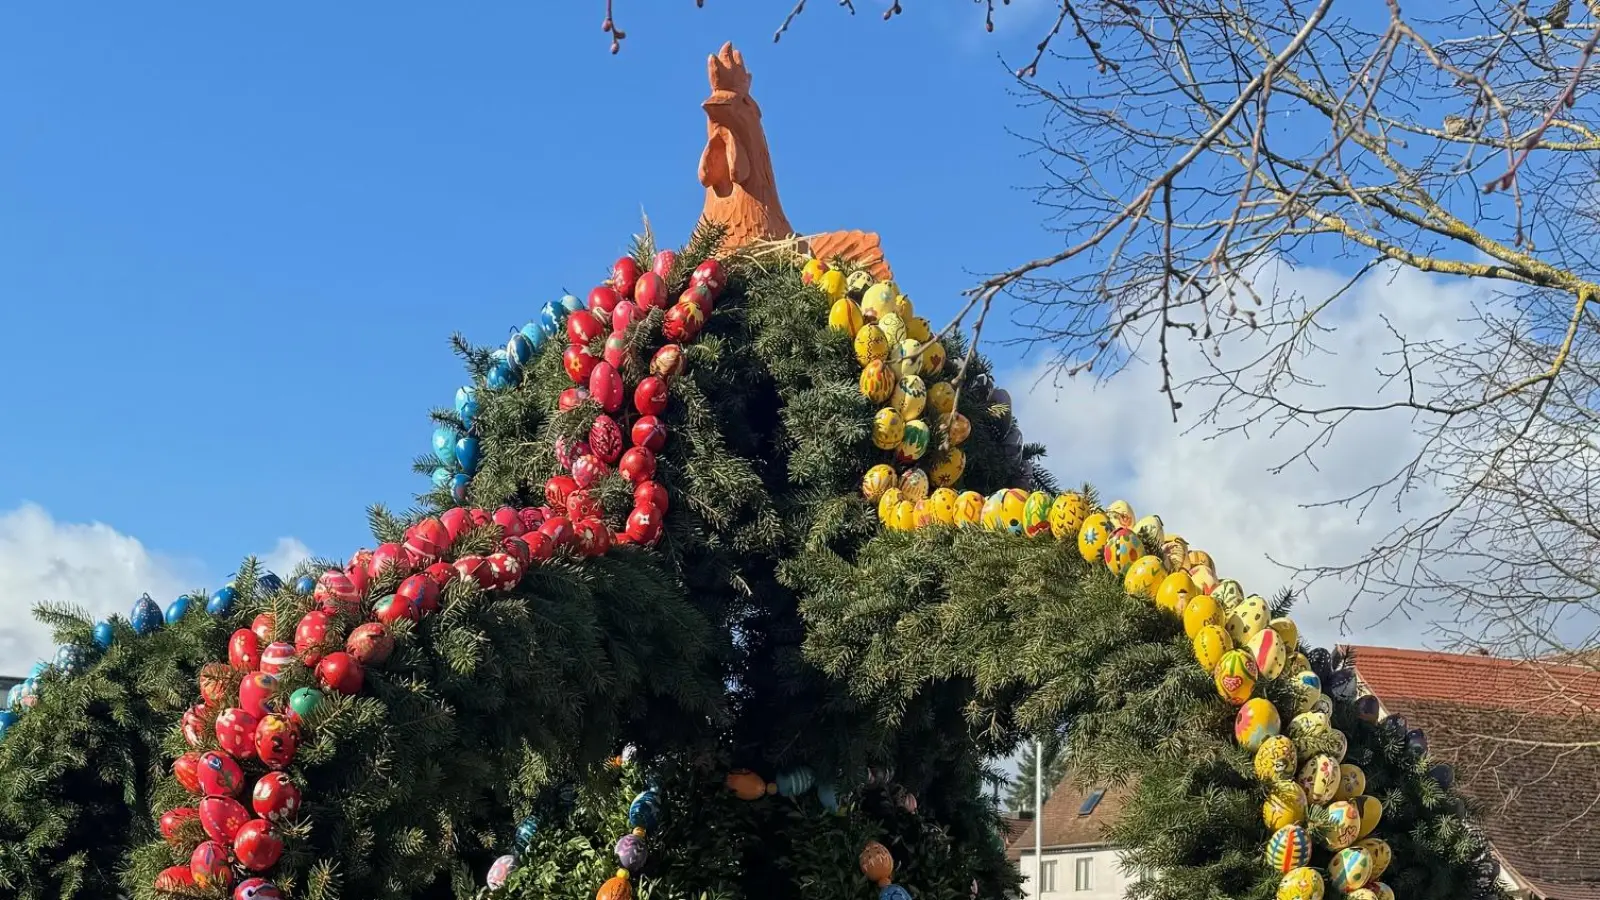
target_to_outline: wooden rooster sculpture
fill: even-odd
[[[718,53],[707,57],[711,94],[702,105],[707,114],[708,141],[699,163],[699,181],[706,189],[703,217],[727,226],[724,247],[731,250],[753,241],[783,239],[795,236],[779,199],[770,151],[761,120],[761,110],[750,93],[751,77],[738,50],[726,42]],[[891,278],[877,235],[854,230],[809,235],[798,239],[802,250],[825,260],[841,256],[868,267],[878,279]]]

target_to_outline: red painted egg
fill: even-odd
[[[333,620],[329,613],[319,610],[312,610],[304,615],[296,626],[295,635],[295,644],[297,656],[308,665],[315,665],[322,655],[323,645],[329,642],[329,628]]]
[[[554,453],[559,466],[564,469],[570,469],[574,459],[589,451],[587,442],[582,440],[570,442],[566,437],[557,437],[554,446]]]
[[[527,546],[520,538],[520,536],[503,538],[499,546],[499,551],[508,554],[517,560],[519,564],[525,568],[531,561],[531,555]]]
[[[630,257],[621,257],[612,265],[610,284],[594,287],[588,294],[587,305],[592,309],[600,309],[609,312],[613,311],[623,297],[631,296],[639,273],[637,263]]]
[[[274,639],[275,617],[272,612],[263,612],[253,618],[250,630],[255,633],[262,644],[269,643]]]
[[[584,518],[576,521],[574,528],[575,538],[579,552],[582,556],[599,556],[607,552],[611,545],[611,534],[605,524],[598,518]]]
[[[616,463],[624,448],[622,428],[611,416],[602,414],[594,421],[589,433],[589,442],[592,453],[608,464]]]
[[[520,535],[525,529],[517,509],[509,506],[504,506],[497,509],[491,516],[492,522],[501,528],[502,536],[508,537]]]
[[[703,285],[691,285],[678,297],[678,303],[690,303],[699,309],[703,318],[709,318],[713,308],[713,295],[711,290]]]
[[[389,594],[379,599],[374,605],[373,613],[377,620],[386,625],[393,624],[401,620],[418,621],[421,617],[421,612],[415,600],[395,594]]]
[[[618,472],[626,479],[635,485],[653,478],[656,467],[656,457],[653,451],[641,446],[635,446],[625,453],[618,465]]]
[[[607,413],[614,413],[622,409],[625,393],[623,382],[620,374],[615,366],[605,361],[598,361],[589,373],[588,382],[590,395]]]
[[[185,843],[185,829],[189,822],[198,821],[198,812],[196,808],[190,807],[179,807],[168,811],[161,816],[159,826],[164,839],[170,844],[176,846]]]
[[[492,521],[492,515],[485,509],[478,507],[471,507],[468,511],[469,520],[473,528],[479,528],[488,526]]]
[[[301,804],[301,791],[295,782],[284,772],[268,772],[257,781],[251,796],[252,807],[256,814],[272,822],[286,822],[297,818]]]
[[[714,297],[719,296],[726,284],[726,272],[722,264],[717,259],[707,259],[699,264],[690,275],[690,285],[703,285],[710,289]]]
[[[195,794],[201,794],[203,790],[199,778],[201,767],[200,754],[192,752],[188,752],[175,759],[173,765],[173,773],[175,778],[185,790]]]
[[[336,570],[327,570],[319,578],[313,597],[322,608],[332,613],[359,613],[362,593],[348,572]]]
[[[567,510],[568,518],[573,521],[583,518],[600,518],[603,513],[603,508],[599,500],[589,491],[581,489],[569,494],[567,500]]]
[[[657,252],[653,258],[651,271],[664,280],[670,278],[677,261],[677,255],[675,251],[668,249]]]
[[[636,507],[629,515],[626,526],[626,534],[630,541],[647,546],[652,546],[659,540],[662,529],[662,514],[652,507]]]
[[[634,406],[640,414],[658,416],[664,412],[668,403],[668,387],[666,381],[658,376],[651,375],[641,380],[634,392]]]
[[[393,652],[394,641],[382,624],[370,621],[359,626],[352,631],[345,644],[346,651],[365,667],[382,665]]]
[[[238,764],[231,756],[219,751],[209,751],[197,758],[196,769],[199,789],[196,793],[202,793],[206,796],[236,796],[244,786],[244,776]]]
[[[353,695],[361,690],[364,679],[364,673],[360,664],[354,657],[342,651],[329,654],[320,661],[316,668],[316,676],[323,686],[342,694]]]
[[[254,741],[256,753],[263,763],[272,769],[284,769],[291,763],[298,748],[299,733],[297,728],[284,717],[277,715],[268,715],[260,720],[255,733]]]
[[[546,501],[549,505],[557,509],[564,509],[567,497],[572,491],[577,489],[577,484],[571,476],[563,475],[556,475],[547,481],[544,492]]]
[[[499,589],[506,590],[514,587],[520,582],[523,572],[523,567],[516,557],[504,552],[495,552],[486,557],[486,566],[493,583],[485,585],[486,589]]]
[[[668,379],[682,374],[685,370],[686,362],[683,348],[677,344],[666,344],[657,350],[652,357],[650,365],[650,373],[664,379]]]
[[[423,573],[431,581],[441,589],[446,587],[456,578],[456,571],[451,563],[439,562],[429,566]]]
[[[614,335],[625,337],[629,326],[640,317],[639,307],[631,300],[622,300],[613,311],[611,326]]]
[[[523,534],[536,530],[545,517],[545,512],[540,507],[527,507],[519,510],[519,515],[524,527]]]
[[[260,872],[268,870],[280,860],[284,846],[282,840],[265,819],[256,819],[247,822],[238,830],[233,840],[233,851],[240,864],[252,871]]]
[[[232,900],[284,900],[277,886],[263,878],[254,877],[242,881],[235,889]]]
[[[429,564],[438,560],[449,544],[447,532],[440,520],[436,518],[428,518],[417,523],[409,529],[405,545],[408,551],[421,564]]]
[[[405,575],[414,568],[410,555],[400,543],[383,543],[373,551],[368,570],[372,579],[376,579],[388,574]]]
[[[213,840],[225,845],[231,842],[241,826],[250,820],[250,814],[241,803],[231,797],[207,797],[199,803],[199,817],[206,834]]]
[[[196,847],[190,859],[190,871],[194,885],[204,888],[228,888],[233,883],[233,873],[229,864],[228,851],[225,846],[214,841],[204,841]]]
[[[409,576],[396,588],[396,595],[408,599],[415,604],[420,614],[425,615],[438,609],[441,586],[427,574],[423,573]]]
[[[167,868],[158,874],[154,882],[155,889],[159,891],[178,892],[195,887],[195,880],[190,867],[186,866],[175,865]]]
[[[197,679],[203,701],[208,704],[219,704],[225,699],[231,688],[233,677],[231,666],[220,663],[207,663],[201,667]]]
[[[664,515],[669,507],[668,494],[666,490],[659,482],[652,480],[637,483],[634,492],[634,500],[635,506],[644,506],[653,507]]]
[[[566,321],[566,326],[569,343],[576,346],[587,347],[596,339],[605,333],[604,327],[593,313],[587,310],[579,310],[570,314]]]
[[[531,562],[542,562],[550,560],[554,553],[555,545],[548,535],[536,530],[524,535],[520,539],[528,549]]]
[[[247,629],[237,629],[230,638],[228,648],[230,665],[235,669],[248,672],[258,668],[261,661],[261,641],[254,631]]]
[[[631,429],[631,442],[636,446],[643,447],[653,452],[659,452],[664,446],[667,440],[668,432],[666,425],[655,415],[645,415],[636,420]]]
[[[565,516],[554,516],[549,518],[540,526],[539,533],[543,534],[550,540],[553,552],[558,551],[572,543],[573,531],[570,519]]]
[[[599,482],[610,469],[594,454],[586,454],[574,461],[572,469],[572,477],[579,489],[587,489]],[[570,494],[567,502],[570,506]]]
[[[641,309],[646,310],[666,307],[668,296],[667,288],[664,279],[659,274],[651,272],[642,274],[636,283],[633,299]]]
[[[276,641],[268,645],[262,652],[260,663],[260,671],[270,674],[279,675],[295,661],[294,645],[285,641]]]
[[[358,577],[357,573],[361,573],[359,577],[365,578],[371,570],[371,562],[373,555],[373,550],[366,548],[360,548],[352,554],[345,568],[346,574],[354,580]]]
[[[589,397],[587,387],[575,387],[563,390],[558,398],[558,407],[560,411],[566,412],[577,408],[587,401]]]
[[[458,558],[454,564],[458,579],[474,583],[482,587],[484,583],[483,577],[479,573],[486,563],[482,556],[472,555],[467,555]]]
[[[442,513],[439,518],[447,536],[446,546],[454,544],[465,533],[471,528],[471,522],[470,511],[463,507],[455,507]]]
[[[185,742],[191,747],[199,748],[205,741],[209,731],[208,710],[204,704],[196,704],[185,711],[181,719],[181,729]]]
[[[262,672],[255,672],[247,675],[241,683],[239,691],[239,706],[245,711],[258,719],[269,713],[276,704],[273,699],[277,690],[278,680],[276,676]]]
[[[568,346],[562,356],[564,369],[575,385],[588,385],[590,375],[594,368],[601,360],[585,348],[577,346]]]
[[[692,341],[699,333],[704,323],[704,314],[692,301],[675,303],[668,311],[663,322],[663,335],[673,341]]]
[[[242,708],[230,707],[219,714],[213,725],[219,747],[237,759],[248,759],[254,757],[255,751],[253,736],[259,719]]]
[[[602,348],[601,359],[616,368],[620,369],[627,356],[626,342],[622,337],[614,333],[606,338]]]

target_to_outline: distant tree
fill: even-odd
[[[1006,809],[1015,814],[1034,811],[1036,772],[1041,750],[1044,767],[1042,801],[1047,802],[1056,786],[1066,777],[1068,758],[1065,742],[1053,735],[1038,744],[1030,742],[1025,744],[1016,775],[1007,782]]]

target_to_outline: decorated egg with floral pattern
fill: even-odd
[[[952,447],[943,452],[938,460],[930,470],[930,475],[934,484],[939,487],[951,487],[959,481],[964,471],[966,463],[966,455],[960,448]]]
[[[902,464],[909,464],[921,459],[929,447],[931,435],[926,423],[920,419],[912,419],[904,423],[901,440],[895,451],[896,460]]]
[[[1221,626],[1209,625],[1201,628],[1192,640],[1192,648],[1196,659],[1204,671],[1214,672],[1226,653],[1232,649],[1231,640]]]
[[[1052,500],[1051,496],[1041,491],[1034,491],[1028,495],[1023,512],[1023,534],[1031,538],[1041,536],[1050,533],[1050,525],[1049,518]]]
[[[930,486],[927,474],[919,468],[909,468],[900,475],[899,486],[903,499],[915,503],[926,499]]]
[[[1388,868],[1392,859],[1392,850],[1386,841],[1376,838],[1364,838],[1354,845],[1368,854],[1372,861],[1371,879],[1381,878]]]
[[[1210,594],[1215,588],[1218,583],[1214,570],[1207,566],[1195,566],[1189,568],[1188,571],[1197,588],[1201,593]]]
[[[1163,584],[1167,574],[1160,557],[1147,554],[1134,561],[1124,576],[1124,589],[1128,594],[1148,599],[1154,599],[1159,585]]]
[[[1081,494],[1069,492],[1060,495],[1053,501],[1050,511],[1050,528],[1053,536],[1058,540],[1069,540],[1077,537],[1089,512],[1088,504]]]
[[[1287,873],[1297,868],[1304,866],[1310,861],[1311,851],[1310,839],[1305,829],[1299,825],[1288,825],[1275,831],[1269,840],[1265,854],[1267,863],[1280,872]]]
[[[884,360],[874,359],[868,363],[861,373],[859,380],[859,392],[875,403],[885,403],[892,397],[897,383],[897,377]]]
[[[976,526],[980,524],[980,518],[984,503],[984,498],[979,494],[973,491],[964,491],[957,496],[955,507],[955,518],[958,525],[965,527]]]
[[[243,709],[238,707],[231,707],[220,712],[214,723],[214,730],[220,747],[237,759],[249,759],[255,757],[254,735],[259,719]]]
[[[1129,529],[1119,528],[1113,531],[1103,551],[1103,560],[1112,573],[1120,577],[1126,573],[1136,559],[1143,555],[1143,546],[1138,536]]]
[[[1299,867],[1284,875],[1276,892],[1275,900],[1320,900],[1324,897],[1325,887],[1321,873],[1309,867]]]
[[[1333,797],[1338,785],[1338,765],[1331,757],[1321,754],[1308,758],[1301,767],[1297,781],[1305,791],[1309,803],[1320,805],[1328,803]]]
[[[1214,671],[1214,682],[1219,694],[1233,706],[1242,706],[1253,692],[1257,675],[1253,662],[1247,652],[1236,649],[1232,649],[1223,654]]]
[[[1088,562],[1096,562],[1101,560],[1103,551],[1109,541],[1111,530],[1109,517],[1104,513],[1091,513],[1084,520],[1078,534],[1078,545],[1081,556]]]
[[[1362,794],[1366,786],[1366,780],[1363,770],[1359,767],[1350,763],[1342,763],[1340,767],[1340,776],[1339,785],[1334,798],[1340,800],[1349,800]]]
[[[1253,762],[1254,771],[1258,778],[1270,782],[1294,779],[1298,765],[1298,754],[1291,740],[1287,736],[1279,735],[1265,739],[1257,749]]]
[[[1227,626],[1230,635],[1237,646],[1247,646],[1253,637],[1266,628],[1269,618],[1269,612],[1264,600],[1258,596],[1252,596],[1247,598],[1231,610],[1228,615]]]
[[[905,431],[905,422],[897,410],[889,406],[879,410],[874,419],[872,431],[874,445],[883,450],[894,450],[899,446]]]
[[[1114,528],[1120,528],[1132,531],[1135,521],[1135,516],[1130,504],[1123,500],[1118,500],[1107,506],[1105,511]]]
[[[232,884],[234,874],[229,864],[228,853],[225,845],[212,840],[208,840],[199,844],[192,853],[190,860],[190,870],[195,884],[203,888],[219,888],[224,890]]]
[[[1220,579],[1211,593],[1225,611],[1230,611],[1245,599],[1245,595],[1239,581],[1233,579]]]
[[[1268,829],[1274,831],[1287,826],[1304,823],[1307,806],[1303,789],[1293,781],[1280,781],[1272,784],[1262,807],[1263,820]]]
[[[926,404],[926,385],[919,376],[911,375],[900,378],[891,399],[893,405],[907,421],[920,418]]]
[[[871,467],[863,477],[862,486],[863,496],[868,500],[874,502],[878,501],[886,490],[896,485],[896,476],[893,468],[886,464],[879,464]]]
[[[1263,698],[1254,698],[1246,701],[1239,709],[1236,715],[1234,728],[1236,743],[1248,750],[1255,751],[1267,738],[1278,736],[1281,726],[1281,721],[1278,712],[1271,702]]]
[[[1330,884],[1339,892],[1347,894],[1365,885],[1372,877],[1372,858],[1367,852],[1355,847],[1347,847],[1336,852],[1327,867]]]

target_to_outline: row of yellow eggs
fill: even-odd
[[[915,374],[901,375],[896,373],[881,360],[873,360],[863,368],[858,385],[861,394],[876,403],[889,403],[906,418],[914,418],[928,408],[944,417],[956,413],[956,392],[950,383],[941,381],[928,385],[922,377]]]

